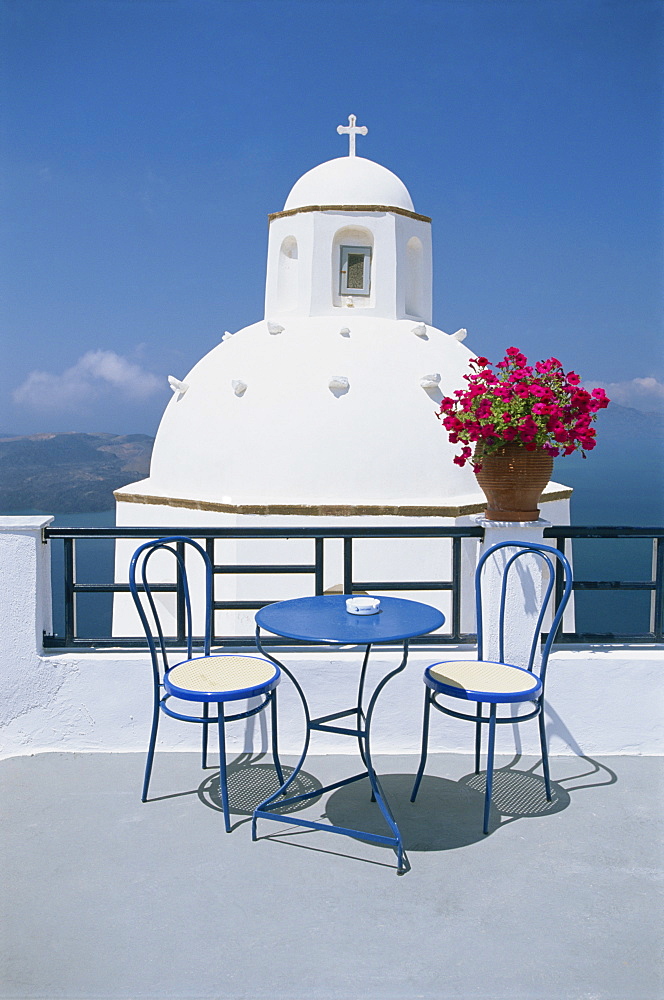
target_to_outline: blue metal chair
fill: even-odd
[[[572,572],[567,558],[559,550],[542,544],[505,541],[494,545],[484,553],[478,564],[475,576],[478,646],[476,660],[457,660],[437,662],[426,669],[424,674],[425,694],[421,759],[411,797],[414,802],[425,769],[428,746],[430,711],[432,706],[448,716],[475,722],[475,773],[479,773],[483,725],[488,725],[488,745],[483,833],[487,835],[491,802],[496,724],[517,724],[538,717],[543,770],[547,800],[552,800],[544,717],[544,687],[549,654],[572,590]],[[532,640],[527,668],[505,662],[505,615],[510,574],[522,557],[533,553],[544,563],[546,587],[540,603]],[[515,553],[508,557],[503,572],[500,597],[498,631],[499,661],[483,660],[483,624],[482,590],[483,571],[489,558],[498,550],[509,547],[516,548]],[[549,631],[542,646],[539,670],[535,673],[535,657],[540,646],[545,616],[556,590],[556,564],[559,570],[556,606]],[[440,697],[476,702],[476,714],[460,712],[438,701]],[[530,709],[522,714],[499,717],[496,708],[500,705],[530,704]],[[488,715],[483,712],[484,705],[488,705]]]
[[[153,719],[141,801],[146,801],[154,757],[160,712],[178,720],[202,724],[202,767],[207,768],[208,734],[209,726],[216,723],[218,727],[220,758],[220,789],[226,832],[230,832],[230,824],[225,745],[225,722],[246,719],[271,706],[272,750],[279,783],[284,781],[278,755],[277,739],[276,690],[281,674],[279,668],[264,656],[211,653],[213,578],[211,561],[205,550],[195,541],[182,535],[141,544],[132,557],[129,573],[129,587],[146,635],[151,655],[154,688]],[[184,611],[184,636],[179,637],[186,641],[187,656],[169,667],[165,636],[155,598],[158,591],[173,590],[173,585],[148,581],[148,565],[155,553],[171,553],[177,566],[178,602]],[[188,546],[203,559],[205,574],[205,623],[201,656],[193,656],[194,643],[190,592],[184,555]],[[244,712],[226,715],[224,704],[254,697],[263,699],[258,705]],[[171,698],[200,705],[202,714],[191,715],[176,711],[168,703]],[[216,714],[210,715],[210,705],[217,705]],[[163,563],[160,570],[163,579]]]

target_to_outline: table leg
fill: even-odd
[[[362,709],[365,681],[371,647],[370,643],[366,648],[358,686],[357,703],[357,718],[358,744],[360,755],[366,768],[367,762],[364,750],[363,738],[361,732],[366,724],[366,717]],[[372,800],[374,798],[372,789]]]
[[[371,723],[375,706],[378,698],[383,689],[390,680],[404,669],[407,663],[409,648],[409,641],[405,639],[403,655],[401,663],[381,680],[374,690],[366,713],[363,760],[365,761],[369,778],[374,796],[386,822],[393,832],[395,838],[397,851],[397,871],[399,875],[405,872],[403,843],[399,829],[381,786],[373,765],[371,756],[370,739]]]
[[[408,869],[401,835],[372,763],[370,744],[370,727],[377,699],[387,683],[405,668],[408,657],[408,640],[404,640],[403,655],[398,666],[383,677],[372,693],[366,714],[361,710],[371,645],[367,646],[360,675],[356,708],[340,714],[356,714],[357,730],[336,730],[344,734],[356,736],[365,771],[313,791],[286,798],[278,802],[302,768],[308,751],[311,729],[326,729],[321,720],[313,720],[313,726],[304,691],[291,671],[262,647],[260,640],[260,627],[256,628],[256,643],[260,652],[283,670],[293,683],[302,702],[306,720],[306,733],[303,751],[292,773],[280,788],[257,806],[252,817],[252,839],[257,840],[257,818],[268,818],[299,826],[339,833],[391,846],[397,851],[397,873],[402,874]],[[372,791],[372,797],[378,804],[384,819],[392,833],[392,837],[330,825],[270,811],[269,807],[293,804],[368,777]]]
[[[256,627],[256,644],[260,653],[276,665],[289,677],[300,697],[305,715],[306,727],[304,748],[296,765],[289,777],[283,781],[279,789],[262,802],[255,808],[252,820],[252,840],[256,840],[256,829],[259,810],[263,811],[277,799],[281,797],[300,771],[306,757],[310,740],[311,726],[311,720],[307,702],[303,690],[291,671],[283,664],[262,647],[260,640],[260,628]]]

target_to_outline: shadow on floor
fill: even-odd
[[[250,817],[257,806],[279,789],[280,785],[273,763],[269,757],[267,762],[260,763],[264,755],[257,756],[244,753],[227,766],[227,778],[230,812]],[[204,804],[222,812],[219,784],[219,772],[215,771],[202,782],[198,789],[198,796]],[[310,773],[301,770],[288,788],[287,793],[288,797],[314,792],[322,787],[322,783]],[[309,800],[292,804],[282,810],[285,814],[300,811],[319,801],[320,795],[312,795]],[[293,773],[294,768],[282,764],[282,770],[285,780]]]
[[[486,773],[468,773],[455,780],[425,773],[415,804],[409,801],[415,777],[410,773],[382,774],[380,781],[402,835],[406,851],[425,852],[454,850],[484,840],[482,829]],[[588,757],[582,757],[589,769],[551,782],[552,800],[547,802],[543,779],[537,762],[526,770],[520,769],[521,755],[517,755],[506,764],[495,769],[489,834],[514,821],[551,815],[566,809],[571,803],[571,793],[617,782],[615,772]],[[232,829],[245,823],[257,805],[278,789],[279,783],[271,760],[246,754],[235,759],[228,767],[228,785],[231,812],[243,818]],[[368,779],[338,788],[328,796],[322,815],[318,810],[315,818],[327,820],[331,825],[378,834],[386,834],[386,825],[377,805],[371,801]],[[197,789],[198,798],[210,808],[220,811],[219,772],[209,773]],[[293,796],[321,789],[322,781],[303,769],[288,789],[288,794]],[[263,837],[305,846],[302,830],[275,828],[271,824],[261,832]],[[319,795],[284,808],[284,814],[305,810],[319,803]],[[284,765],[284,775],[289,776],[294,769]]]
[[[381,785],[392,809],[407,851],[445,851],[460,848],[485,839],[482,831],[486,772],[471,772],[456,780],[430,775],[424,776],[415,804],[409,801],[414,779],[412,774],[394,773],[380,776]],[[552,800],[547,802],[543,778],[533,772],[536,765],[528,770],[518,770],[521,757],[517,756],[505,766],[495,769],[490,822],[490,834],[506,824],[522,819],[551,815],[567,808],[571,802],[570,792],[580,791],[584,788],[614,784],[617,779],[613,771],[587,757],[583,758],[589,766],[589,771],[552,781]],[[332,793],[327,800],[324,815],[331,824],[380,834],[385,832],[385,824],[376,804],[371,802],[368,780],[343,787]],[[573,787],[564,787],[570,781],[574,782]]]

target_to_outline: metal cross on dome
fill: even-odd
[[[349,139],[349,157],[355,157],[356,134],[367,135],[369,129],[365,126],[356,126],[356,116],[351,114],[348,118],[349,126],[343,126],[341,125],[336,128],[339,135],[347,134]]]

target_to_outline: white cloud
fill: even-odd
[[[97,350],[87,352],[71,367],[59,374],[36,370],[31,372],[23,383],[13,393],[14,402],[38,410],[62,410],[77,409],[85,404],[113,393],[125,401],[144,401],[164,386],[163,380],[112,351]]]
[[[646,412],[654,411],[664,407],[664,384],[653,377],[644,377],[618,382],[607,383],[598,381],[584,382],[585,388],[603,387],[610,400],[620,405],[627,406]]]

